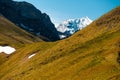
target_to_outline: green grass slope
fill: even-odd
[[[0,66],[0,80],[120,80],[120,7],[117,7],[117,8],[99,18],[99,19],[95,21],[87,27],[77,33],[69,38],[61,41],[49,43],[50,42],[41,42],[32,44],[24,47],[18,50],[8,58],[10,59]],[[36,54],[35,56],[30,59],[27,58],[32,54]]]

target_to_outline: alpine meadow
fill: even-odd
[[[0,80],[120,80],[120,6],[117,7],[108,12],[95,20],[92,20],[87,17],[86,18],[76,19],[71,19],[64,21],[57,27],[54,25],[47,14],[40,11],[31,4],[27,2],[23,1],[22,2],[10,0],[0,0],[0,46],[4,47],[6,46],[10,46],[15,48],[14,52],[10,54],[6,54],[6,53],[1,51],[0,54]]]

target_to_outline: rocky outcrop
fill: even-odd
[[[44,40],[49,41],[54,41],[59,40],[59,36],[57,31],[54,25],[51,21],[49,17],[46,13],[41,13],[41,11],[40,11],[31,4],[26,2],[18,2],[10,0],[0,0],[0,13],[5,17],[14,23],[18,26],[19,26],[29,32],[40,37]]]

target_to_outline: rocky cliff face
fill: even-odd
[[[58,32],[57,31],[54,25],[51,21],[48,15],[44,13],[42,13],[31,4],[26,2],[17,2],[10,0],[0,0],[0,13],[5,17],[14,23],[27,31],[36,35],[40,37],[44,40],[50,41],[54,41],[59,40]]]

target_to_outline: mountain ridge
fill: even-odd
[[[59,40],[58,32],[57,31],[54,25],[51,21],[49,16],[45,13],[43,13],[31,4],[27,2],[23,1],[24,2],[18,2],[11,0],[1,0],[0,3],[0,13],[5,17],[11,21],[18,26],[27,31],[33,34],[38,36],[39,37],[44,39],[42,40],[49,41],[54,41]],[[38,34],[39,33],[41,34]]]

